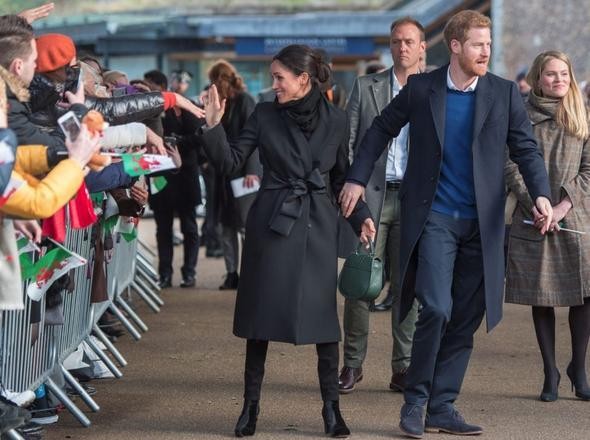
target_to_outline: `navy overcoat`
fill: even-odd
[[[476,96],[472,147],[475,194],[482,245],[487,326],[489,331],[500,322],[502,315],[504,272],[504,224],[505,188],[504,169],[506,144],[511,158],[517,164],[533,201],[539,196],[550,198],[550,190],[543,158],[533,135],[530,121],[515,83],[488,73],[479,78],[475,92]],[[401,234],[400,257],[402,280],[401,318],[405,317],[413,304],[417,261],[417,245],[430,212],[439,180],[445,134],[445,117],[448,65],[431,72],[409,76],[408,83],[375,120],[364,138],[351,167],[347,180],[366,185],[372,173],[373,165],[387,146],[390,139],[396,136],[406,123],[410,122],[410,143],[407,167],[399,194],[401,205]]]

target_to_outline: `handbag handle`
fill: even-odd
[[[373,242],[371,239],[369,242],[370,247],[369,250],[369,255],[373,256],[375,255],[375,251]],[[360,240],[355,251],[358,255],[362,249],[363,251],[364,249],[364,245]]]

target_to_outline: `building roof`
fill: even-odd
[[[79,44],[92,44],[101,38],[129,37],[150,39],[187,37],[204,39],[226,37],[286,37],[305,36],[328,37],[363,37],[388,36],[389,27],[392,21],[403,16],[410,15],[420,21],[426,27],[442,16],[450,13],[465,4],[465,0],[411,0],[404,5],[393,10],[371,11],[335,11],[300,13],[285,15],[210,15],[206,14],[186,15],[178,12],[154,11],[137,14],[124,13],[103,15],[56,17],[35,23],[38,33],[57,32],[68,34]]]

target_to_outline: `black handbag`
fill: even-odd
[[[362,243],[359,243],[356,250],[346,258],[338,279],[338,286],[341,293],[345,298],[355,300],[372,301],[378,297],[384,285],[383,268],[383,264],[381,260],[375,256],[374,247],[371,241],[369,253],[362,252]]]

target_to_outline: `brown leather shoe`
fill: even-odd
[[[399,392],[403,392],[405,388],[406,384],[407,369],[404,369],[398,372],[394,372],[392,375],[391,380],[389,387],[392,391]]]
[[[343,367],[340,374],[339,379],[339,393],[343,394],[347,394],[353,391],[355,387],[355,384],[361,381],[363,377],[362,368]]]

